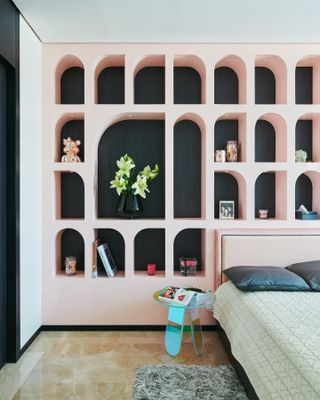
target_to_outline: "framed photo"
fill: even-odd
[[[219,219],[234,219],[235,217],[235,208],[234,201],[230,201],[223,200],[219,201]]]

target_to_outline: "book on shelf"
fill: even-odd
[[[98,277],[97,260],[97,248],[99,244],[99,239],[97,239],[93,242],[92,253],[92,261],[93,259],[92,266],[92,278],[96,278]]]
[[[178,304],[178,305],[187,306],[196,292],[187,290],[188,289],[171,286],[168,286],[162,290],[159,295],[159,300],[163,301],[167,303]]]
[[[106,272],[108,278],[109,277],[113,277],[117,274],[118,270],[109,247],[107,243],[102,243],[101,245],[99,240],[97,247],[98,252],[101,260]]]

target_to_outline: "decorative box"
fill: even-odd
[[[307,212],[309,213],[302,212],[297,210],[295,213],[295,217],[296,219],[307,220],[316,220],[318,219],[318,215],[317,212],[313,211]]]
[[[181,275],[184,276],[195,275],[197,271],[198,262],[196,258],[193,258],[179,257],[179,266]]]

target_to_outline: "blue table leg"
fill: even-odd
[[[191,330],[193,344],[195,353],[199,355],[203,353],[203,344],[202,329],[200,319],[200,315],[198,309],[190,309],[192,310],[188,310],[188,314],[189,322]]]
[[[165,346],[167,351],[171,356],[175,356],[179,354],[181,348],[181,344],[183,335],[184,319],[185,311],[183,307],[179,307],[169,306],[168,313],[168,320],[166,328],[165,339]]]

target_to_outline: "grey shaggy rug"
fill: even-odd
[[[216,367],[191,365],[193,366],[175,365],[148,365],[137,369],[132,400],[232,400],[248,400],[243,387],[240,382],[232,366],[220,366]]]

